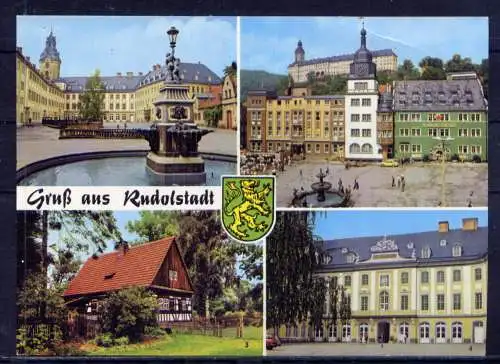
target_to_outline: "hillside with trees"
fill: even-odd
[[[261,89],[277,91],[279,95],[284,95],[284,92],[288,86],[288,76],[286,75],[275,74],[264,71],[258,70],[243,70],[242,68],[240,76],[241,98],[242,102],[246,100],[247,94],[249,90]]]

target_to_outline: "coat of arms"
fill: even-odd
[[[275,219],[275,176],[222,176],[222,183],[223,195],[221,217],[223,226],[228,234],[234,239],[243,242],[253,242],[261,240],[270,233],[274,225]]]

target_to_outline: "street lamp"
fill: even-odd
[[[441,188],[441,195],[440,206],[442,207],[446,207],[445,196],[445,182],[446,160],[446,154],[445,143],[448,142],[452,141],[455,139],[448,136],[449,137],[436,137],[432,138],[434,139],[441,142],[441,148],[442,152],[441,156],[442,160],[442,167]]]
[[[179,32],[173,25],[167,32],[168,35],[170,40],[170,46],[172,49],[172,56],[174,55],[174,51],[176,44],[176,40],[179,33]]]

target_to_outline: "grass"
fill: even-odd
[[[99,348],[88,353],[88,355],[97,356],[113,356],[117,355],[136,356],[262,356],[262,328],[255,328],[245,327],[244,335],[246,339],[240,339],[233,337],[217,337],[200,335],[184,334],[172,334],[148,343],[132,344],[125,346],[106,348]],[[248,341],[248,348],[245,346]]]

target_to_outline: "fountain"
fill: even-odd
[[[307,191],[299,193],[296,189],[294,190],[293,197],[291,204],[292,207],[348,207],[350,203],[350,191],[342,191],[338,189],[332,189],[332,184],[324,180],[327,175],[320,168],[320,172],[316,176],[320,181],[311,183],[311,191]],[[316,196],[316,202],[311,203],[308,197]]]
[[[164,85],[160,90],[160,95],[154,104],[157,121],[148,129],[109,129],[105,128],[97,130],[61,129],[60,138],[145,139],[149,142],[149,151],[119,151],[80,153],[42,160],[23,167],[17,173],[18,184],[23,185],[155,185],[220,185],[220,175],[236,173],[236,158],[232,156],[206,153],[200,154],[198,144],[202,138],[213,130],[199,128],[194,122],[194,98],[189,97],[189,86],[182,83],[183,77],[180,70],[180,59],[175,57],[176,39],[179,31],[172,26],[167,32],[170,39],[171,52],[166,55],[166,77]],[[208,176],[205,170],[206,164],[210,172]],[[144,171],[144,155],[146,159],[146,166]],[[141,169],[145,172],[137,173]]]
[[[178,30],[173,27],[167,33],[170,38],[171,53],[167,54],[166,59],[167,73],[164,87],[160,91],[160,96],[154,103],[156,110],[156,115],[161,121],[152,126],[148,140],[151,150],[147,156],[147,166],[152,179],[159,184],[169,184],[174,183],[182,185],[204,184],[206,180],[204,161],[199,155],[198,148],[198,143],[204,135],[208,134],[212,130],[200,129],[193,121],[193,107],[195,100],[189,97],[189,86],[181,84],[182,78],[179,67],[180,59],[175,57],[175,47]]]

